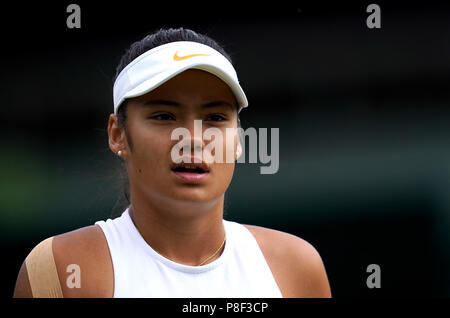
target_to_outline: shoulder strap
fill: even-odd
[[[32,292],[33,298],[62,298],[63,296],[53,254],[52,245],[53,237],[49,237],[40,243],[30,252],[25,261],[30,285]]]

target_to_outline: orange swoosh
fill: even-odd
[[[176,52],[173,57],[174,60],[177,61],[185,60],[186,59],[197,56],[209,56],[209,54],[192,54],[184,56],[178,56],[177,52]]]

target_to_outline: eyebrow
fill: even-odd
[[[148,106],[163,105],[176,107],[180,107],[183,105],[175,101],[160,99],[157,100],[151,100],[144,103],[143,106]],[[219,100],[220,101],[215,101],[211,102],[201,105],[201,108],[210,108],[224,105],[229,107],[234,110],[234,106],[229,103],[225,101]]]

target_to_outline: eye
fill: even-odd
[[[218,114],[212,114],[207,117],[207,120],[213,121],[217,121],[217,122],[221,121],[225,121],[226,119],[227,118],[223,116]]]
[[[174,117],[170,114],[162,113],[164,114],[159,114],[151,117],[149,118],[162,121],[169,120],[174,120]]]

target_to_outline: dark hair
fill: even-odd
[[[159,46],[165,44],[178,41],[188,41],[197,42],[211,47],[222,54],[232,63],[230,56],[225,51],[223,47],[219,45],[216,41],[206,35],[198,33],[192,30],[183,28],[170,28],[168,29],[160,29],[146,36],[141,40],[135,42],[129,47],[121,58],[116,70],[114,81],[123,69],[136,58],[145,52],[151,49]],[[117,112],[118,126],[124,129],[125,135],[130,148],[132,148],[132,142],[127,132],[126,122],[127,118],[127,100],[125,100],[119,107]],[[121,161],[122,165],[121,176],[123,188],[123,192],[128,204],[130,203],[129,182],[125,164],[124,161]],[[238,115],[238,126],[240,126],[240,121]]]

